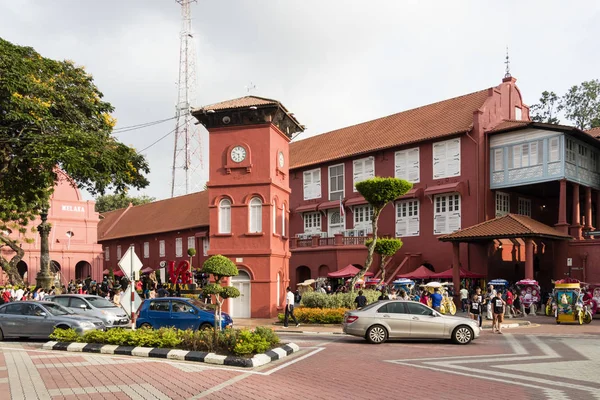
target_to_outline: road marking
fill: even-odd
[[[198,399],[203,398],[223,389],[232,385],[252,375],[251,373],[246,373],[234,377],[230,379],[201,393],[188,399],[189,400],[194,400]]]
[[[298,357],[283,364],[266,372],[260,374],[265,375],[270,375],[297,362],[298,362],[314,355],[326,349],[324,347],[320,347],[305,355],[300,357]]]

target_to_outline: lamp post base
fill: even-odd
[[[41,271],[37,274],[36,279],[36,283],[38,287],[44,288],[44,290],[48,291],[51,287],[54,279],[52,275],[48,273],[45,273],[45,271]]]

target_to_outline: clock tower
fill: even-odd
[[[290,187],[289,182],[289,144],[293,134],[303,131],[304,127],[278,101],[254,96],[248,96],[195,109],[192,114],[209,130],[209,177],[208,188],[210,223],[210,246],[209,255],[221,254],[231,259],[240,271],[240,275],[232,278],[230,284],[238,288],[242,295],[238,298],[229,300],[225,308],[235,317],[271,318],[277,316],[277,311],[285,306],[285,291],[289,281],[289,261],[290,257],[288,232]]]

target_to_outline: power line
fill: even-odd
[[[156,125],[175,119],[177,117],[173,117],[169,118],[155,121],[138,124],[124,127],[118,128],[113,129],[113,133],[118,134],[130,131],[144,128]]]
[[[161,141],[169,136],[176,131],[179,127],[180,126],[176,126],[175,128],[163,136],[158,139],[154,142],[148,146],[141,150],[137,151],[138,154],[143,152],[148,149],[152,147]]]

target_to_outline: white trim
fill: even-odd
[[[144,242],[143,245],[143,257],[145,258],[149,258],[149,254],[150,252],[149,247],[149,242]]]
[[[330,201],[333,200],[339,200],[340,197],[332,198],[331,177],[331,169],[333,168],[342,167],[342,174],[341,195],[341,199],[343,199],[345,194],[345,166],[342,162],[342,164],[338,164],[334,165],[328,167],[328,198]],[[335,192],[336,194],[340,192],[340,190],[336,190]]]
[[[273,234],[277,234],[277,226],[276,228],[277,222],[277,210],[276,203],[277,202],[273,201],[272,206],[272,226]]]
[[[166,251],[165,240],[160,240],[159,243],[159,257],[165,257]]]
[[[357,205],[353,207],[353,215],[354,229],[365,229],[372,228],[373,207],[368,204],[363,204],[361,205]]]
[[[322,218],[320,212],[306,212],[308,213],[303,213],[302,218],[303,216],[304,232],[306,234],[317,234],[321,232],[322,226]]]
[[[175,257],[183,257],[183,238],[180,237],[175,239]]]

